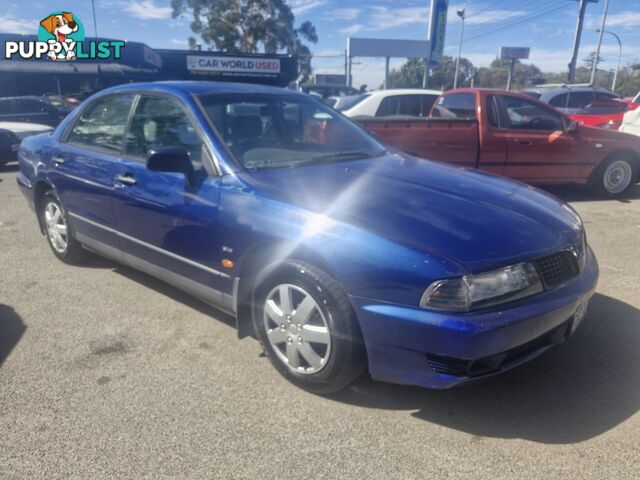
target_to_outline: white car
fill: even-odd
[[[342,98],[335,108],[348,117],[386,117],[395,116],[428,117],[436,98],[440,95],[441,91],[422,89],[390,89],[364,93],[356,96]]]
[[[55,129],[48,125],[39,124],[35,123],[23,122],[0,122],[0,129],[7,130],[12,132],[21,140],[29,136],[38,134],[51,132]]]
[[[628,110],[624,115],[622,123],[618,131],[624,132],[635,135],[640,136],[640,107],[632,110]],[[640,94],[634,98],[633,103],[640,102]]]

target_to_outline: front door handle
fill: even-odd
[[[124,175],[116,175],[115,180],[121,183],[128,185],[135,185],[137,182],[135,178],[130,174],[126,174]]]
[[[522,145],[532,145],[532,143],[530,140],[522,139],[514,139],[514,142],[519,144]]]
[[[53,163],[57,165],[61,165],[65,163],[65,159],[63,157],[59,156],[55,156],[51,159]]]

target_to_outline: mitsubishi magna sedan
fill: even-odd
[[[87,100],[52,133],[26,138],[20,147],[18,181],[55,256],[66,263],[78,262],[87,250],[153,275],[237,317],[238,336],[257,336],[274,367],[290,381],[315,393],[330,393],[346,387],[367,369],[374,379],[441,389],[505,371],[530,359],[570,337],[584,317],[598,278],[597,262],[587,243],[582,220],[571,207],[532,187],[489,174],[435,163],[390,151],[349,120],[306,95],[280,89],[246,85],[188,82],[127,85],[106,90]]]

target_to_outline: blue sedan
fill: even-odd
[[[18,181],[55,256],[67,263],[79,262],[88,250],[156,276],[235,316],[239,336],[257,336],[274,367],[291,382],[317,393],[330,393],[346,387],[367,369],[374,379],[441,389],[502,372],[529,360],[571,336],[585,315],[598,278],[597,260],[588,246],[582,220],[571,207],[537,189],[499,177],[435,163],[391,151],[346,118],[304,94],[267,87],[205,82],[173,82],[122,86],[99,92],[66,118],[54,133],[27,138],[21,143]]]

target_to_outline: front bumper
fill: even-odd
[[[351,297],[359,319],[368,355],[370,375],[376,379],[393,383],[409,384],[432,388],[445,388],[508,370],[537,356],[555,344],[560,343],[570,336],[577,326],[573,316],[585,307],[595,290],[599,271],[594,254],[589,247],[585,269],[565,285],[496,309],[466,313],[437,312],[415,307],[385,303],[359,297]]]

